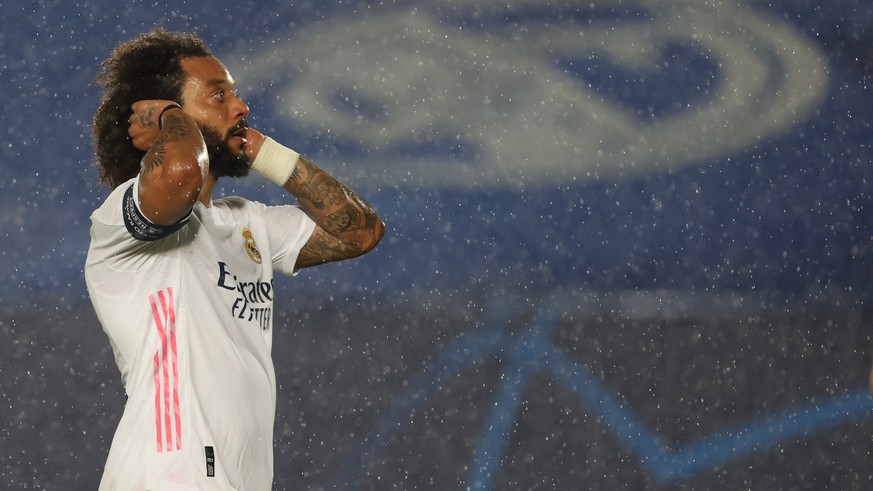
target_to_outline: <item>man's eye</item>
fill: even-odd
[[[223,90],[219,90],[214,93],[214,97],[218,99],[224,99],[225,95],[225,91]]]

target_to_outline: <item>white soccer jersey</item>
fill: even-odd
[[[92,215],[91,244],[85,266],[86,284],[97,314],[110,340],[128,399],[111,446],[100,489],[115,491],[231,490],[264,491],[271,489],[273,472],[273,428],[275,412],[276,387],[272,356],[273,270],[291,275],[300,250],[314,230],[314,222],[295,206],[267,206],[240,198],[217,199],[210,208],[197,202],[188,218],[173,227],[161,227],[148,222],[138,208],[138,177],[116,188]]]

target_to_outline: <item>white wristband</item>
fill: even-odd
[[[251,164],[251,168],[273,181],[282,186],[287,182],[296,166],[300,154],[280,144],[270,137],[266,137],[255,159]]]

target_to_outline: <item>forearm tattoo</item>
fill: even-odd
[[[156,141],[148,151],[144,157],[141,164],[142,168],[142,172],[148,173],[155,168],[159,167],[163,164],[166,154],[166,144]]]
[[[328,235],[315,233],[301,253],[300,265],[305,266],[358,256],[375,246],[381,236],[380,220],[374,209],[353,191],[307,160],[302,156],[285,187],[296,196],[301,206]]]
[[[166,114],[164,122],[163,129],[151,147],[142,160],[142,170],[146,172],[162,165],[166,156],[168,144],[189,139],[194,135],[190,122],[170,114]],[[154,126],[155,124],[148,114],[141,117],[144,119],[141,123],[145,126]]]

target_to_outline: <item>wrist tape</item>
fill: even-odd
[[[287,182],[296,166],[300,154],[280,144],[270,137],[266,137],[255,159],[251,164],[251,168],[276,183],[282,186]]]

